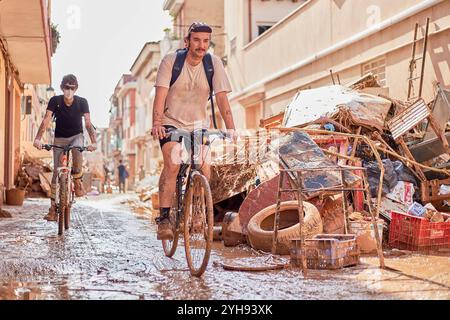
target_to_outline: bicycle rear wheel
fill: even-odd
[[[213,236],[213,228],[214,224],[212,196],[208,180],[204,176],[199,173],[192,174],[192,182],[186,196],[186,201],[184,215],[184,243],[187,262],[191,275],[199,277],[205,272],[209,261]]]

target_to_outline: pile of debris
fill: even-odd
[[[34,196],[38,196],[51,197],[51,182],[53,174],[52,170],[50,165],[39,159],[34,158],[30,157],[26,152],[23,157],[16,181],[16,185],[19,189],[26,190],[28,195],[33,194]]]
[[[279,187],[280,169],[304,171],[302,186],[303,198],[318,209],[322,220],[322,232],[326,234],[355,233],[358,237],[358,244],[364,253],[377,250],[373,233],[372,211],[379,224],[380,239],[386,244],[398,247],[398,238],[412,250],[429,250],[450,248],[450,220],[445,211],[450,211],[450,163],[448,122],[450,118],[450,92],[437,85],[435,99],[428,104],[421,98],[411,101],[400,101],[389,97],[373,76],[368,75],[348,86],[334,85],[299,92],[287,108],[281,128],[269,128],[264,132],[258,132],[258,140],[267,142],[262,148],[268,151],[261,155],[259,161],[244,161],[254,163],[259,185],[253,191],[247,190],[233,220],[223,225],[222,233],[231,232],[238,236],[243,235],[249,239],[254,237],[248,227],[256,218],[260,224],[260,239],[249,243],[254,249],[267,251],[269,238],[263,241],[262,235],[273,229]],[[299,235],[290,230],[298,229],[298,218],[291,214],[280,214],[281,239],[287,241]],[[398,215],[393,216],[393,212],[420,219],[432,224],[426,225],[419,221],[421,230],[398,230]],[[330,161],[341,167],[365,167],[366,175],[349,170],[343,179],[344,185],[339,185],[339,178],[334,172],[331,165]],[[281,194],[282,203],[298,200],[294,192]],[[351,187],[368,185],[368,197],[361,191],[352,191]],[[348,188],[345,192],[327,192],[332,186]],[[283,189],[292,188],[296,177],[291,176],[290,182],[284,182]],[[415,239],[417,231],[427,239]],[[272,205],[272,212],[266,212]],[[370,204],[364,199],[371,198]]]
[[[281,127],[265,129],[243,138],[240,145],[234,147],[234,152],[214,158],[210,183],[214,205],[216,223],[222,222],[222,239],[226,245],[250,244],[253,249],[280,254],[288,254],[290,243],[299,237],[298,195],[301,194],[305,213],[302,233],[315,243],[324,242],[333,244],[342,240],[342,244],[355,248],[355,241],[362,252],[378,252],[381,265],[383,260],[381,244],[412,250],[450,249],[450,216],[444,212],[450,210],[450,158],[448,123],[450,119],[450,92],[437,85],[435,99],[429,103],[420,98],[409,101],[400,101],[389,97],[385,88],[381,88],[375,78],[370,74],[347,86],[333,85],[299,92],[286,109]],[[141,201],[156,199],[157,189],[149,188],[141,191]],[[345,238],[341,234],[354,234],[355,240]],[[281,192],[282,189],[299,190],[296,192]],[[280,181],[285,171],[290,177]],[[359,259],[355,251],[353,263]]]

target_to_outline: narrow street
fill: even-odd
[[[148,215],[134,213],[120,202],[136,196],[131,194],[92,197],[78,202],[73,209],[71,229],[62,237],[57,237],[57,226],[42,219],[48,207],[48,199],[28,199],[22,207],[3,207],[14,217],[0,219],[0,249],[2,256],[0,263],[0,299],[65,299],[269,299],[297,300],[332,299],[450,299],[449,253],[423,256],[400,251],[386,252],[386,264],[400,272],[381,270],[377,267],[378,260],[374,257],[363,257],[359,266],[336,271],[309,271],[307,280],[303,278],[300,271],[290,269],[258,273],[224,271],[217,263],[228,259],[253,256],[257,260],[265,257],[258,257],[246,246],[226,248],[216,241],[207,271],[202,279],[192,278],[187,270],[182,243],[173,259],[166,258],[163,254],[161,244],[156,238],[156,227]]]

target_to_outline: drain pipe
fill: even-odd
[[[252,40],[252,0],[248,0],[248,14],[249,26],[248,30],[249,34],[249,44]]]
[[[319,52],[284,69],[245,88],[241,91],[230,97],[230,100],[236,99],[245,94],[266,84],[292,72],[298,69],[314,62],[341,49],[346,47],[398,23],[418,13],[436,5],[444,1],[445,0],[426,0],[409,8],[392,17],[377,24],[343,41],[337,43],[326,49]]]

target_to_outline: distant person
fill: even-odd
[[[146,174],[144,168],[143,164],[142,166],[141,164],[139,174],[139,179],[140,181],[144,179]]]
[[[118,167],[119,181],[119,192],[127,193],[126,192],[126,180],[128,177],[128,172],[126,168],[123,164],[123,162],[121,159]]]

